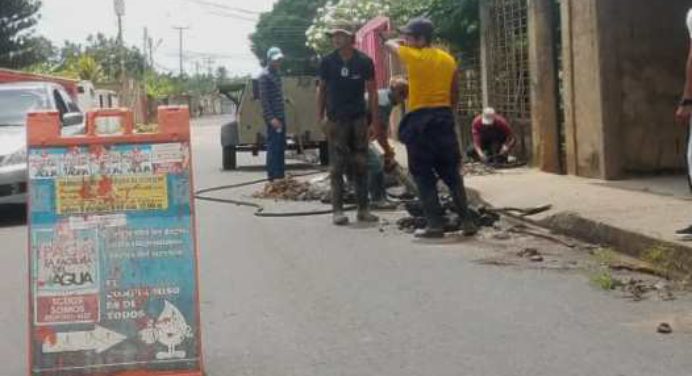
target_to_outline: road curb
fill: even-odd
[[[692,244],[689,246],[682,244],[668,241],[651,236],[620,228],[612,225],[587,218],[572,212],[559,212],[541,220],[534,220],[526,217],[510,216],[550,230],[558,234],[568,236],[591,243],[609,246],[626,255],[647,261],[651,261],[652,256],[656,258],[655,262],[673,274],[692,275]],[[483,198],[481,193],[477,190],[472,188],[467,188],[467,193],[471,204],[475,206],[484,206],[492,208],[494,206]]]

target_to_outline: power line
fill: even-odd
[[[212,58],[216,57],[223,58],[236,58],[253,57],[252,53],[244,54],[228,54],[207,52],[185,51],[183,55],[187,58],[193,58],[197,57],[204,58]],[[178,56],[177,52],[170,51],[165,54],[168,56]]]
[[[229,55],[210,53],[193,53],[185,52],[183,55],[183,59],[185,62],[196,61],[220,60],[228,61],[233,60],[252,61],[255,62],[259,60],[253,55]],[[164,55],[172,57],[177,56],[179,54],[170,52]]]
[[[254,19],[235,14],[216,11],[207,11],[208,14],[219,17],[225,18],[229,18],[237,20],[245,21],[255,23],[259,20],[255,19]]]
[[[260,16],[261,12],[250,10],[243,8],[231,6],[224,4],[219,3],[206,0],[184,0],[190,2],[209,7],[215,7],[213,8],[228,10],[255,16]]]

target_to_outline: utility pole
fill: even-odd
[[[163,41],[162,39],[159,39],[155,45],[154,42],[154,38],[150,36],[148,40],[149,64],[152,70],[155,70],[154,52],[159,48]]]
[[[118,22],[118,40],[119,54],[121,74],[121,84],[125,87],[125,54],[123,36],[122,19],[125,14],[125,0],[114,0],[114,7]]]
[[[210,57],[207,57],[205,60],[206,62],[208,74],[213,77],[214,74],[213,69],[214,59]]]
[[[143,61],[143,72],[146,73],[148,68],[148,51],[147,53],[149,43],[148,28],[144,26],[143,33],[143,47],[142,51]]]
[[[178,26],[173,28],[179,31],[179,55],[180,73],[180,77],[182,78],[184,74],[184,65],[183,44],[183,33],[184,31],[189,29],[189,27],[186,27]]]

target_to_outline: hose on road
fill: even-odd
[[[261,205],[251,201],[220,198],[211,197],[205,194],[227,190],[231,190],[254,185],[266,183],[270,180],[265,178],[238,183],[208,188],[196,191],[194,197],[199,200],[203,201],[227,204],[231,204],[246,207],[250,207],[256,209],[253,216],[267,218],[276,218],[299,217],[326,215],[334,213],[332,209],[308,211],[284,212],[265,212],[265,208]],[[295,175],[292,177],[303,177],[316,175],[324,172],[322,171],[315,171],[307,173]],[[356,209],[356,206],[346,206],[343,211],[351,211]]]

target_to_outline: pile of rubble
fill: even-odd
[[[401,219],[397,221],[398,228],[402,231],[409,233],[413,232],[417,229],[421,229],[427,227],[427,221],[424,215],[421,203],[417,200],[408,201],[405,206],[409,216]],[[455,210],[453,203],[449,197],[442,197],[442,203],[443,217],[446,221],[445,228],[445,232],[455,232],[461,230],[461,222]],[[478,209],[469,208],[469,214],[474,222],[478,227],[492,227],[496,222],[500,220],[500,216],[496,213],[482,207]]]
[[[267,183],[262,190],[253,194],[253,197],[263,199],[295,201],[312,201],[321,200],[324,194],[323,188],[306,181],[300,181],[293,177],[287,177],[287,178]]]

